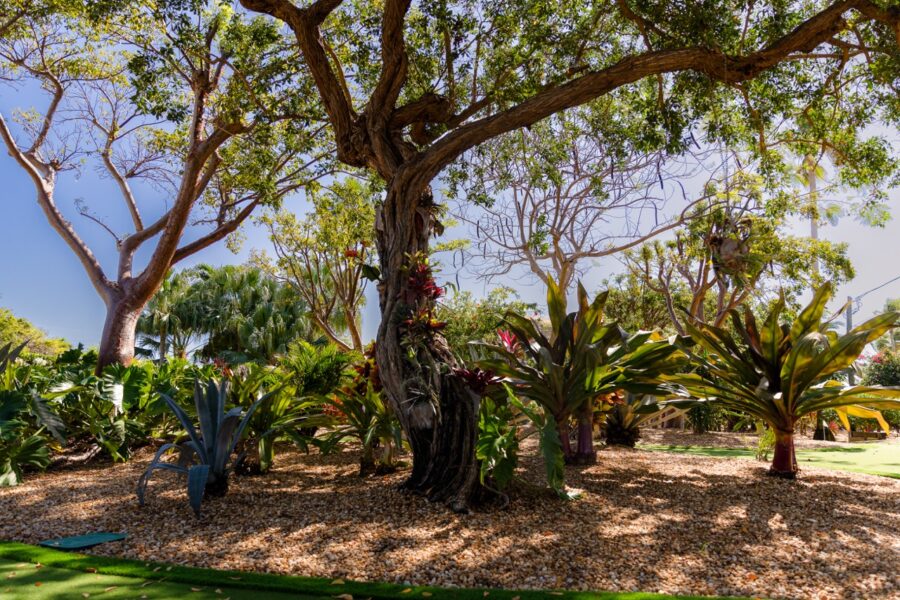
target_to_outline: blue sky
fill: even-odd
[[[32,182],[4,150],[0,155],[0,205],[3,209],[0,225],[0,305],[31,321],[52,335],[91,345],[97,344],[104,317],[104,307],[72,252],[48,225],[36,202]],[[856,279],[838,289],[837,298],[859,295],[900,274],[900,220],[894,220],[882,229],[875,229],[844,219],[837,228],[825,226],[820,233],[824,239],[847,242],[857,273]],[[89,166],[80,174],[66,173],[58,186],[57,203],[108,270],[114,270],[116,255],[112,238],[99,227],[76,214],[75,199],[84,199],[96,213],[115,225],[125,225],[128,218],[114,184],[102,178]],[[219,265],[244,262],[251,248],[268,248],[265,232],[252,226],[245,229],[247,239],[241,252],[235,255],[222,244],[212,246],[180,264],[185,266],[202,262]],[[900,297],[900,280],[865,297],[856,319],[864,318],[881,308],[888,297]],[[21,91],[13,97],[7,88],[0,88],[0,110],[9,122],[11,107],[44,103],[36,95]],[[592,267],[587,281],[589,289],[596,288],[603,279],[617,270],[618,264],[613,258]],[[514,287],[524,299],[543,303],[543,289],[520,278],[504,284]],[[371,297],[363,317],[365,336],[372,336],[377,326],[377,301]],[[164,199],[158,191],[145,187],[137,192],[162,210]],[[488,289],[484,283],[462,278],[462,286],[479,296]],[[305,204],[300,197],[289,199],[285,206],[299,212],[305,211]],[[891,210],[900,217],[900,193],[895,189],[891,194]],[[897,131],[881,131],[897,143]],[[452,273],[445,269],[444,274],[452,280]]]

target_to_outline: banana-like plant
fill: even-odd
[[[48,466],[50,461],[49,452],[40,430],[32,434],[27,434],[28,424],[21,418],[28,412],[28,398],[23,394],[3,389],[0,393],[0,487],[17,485],[23,478],[23,469],[28,468],[43,470]]]
[[[688,330],[696,348],[685,347],[697,369],[694,373],[670,375],[667,380],[682,387],[694,399],[669,401],[671,405],[686,406],[699,402],[717,402],[729,409],[741,411],[767,423],[775,432],[775,449],[770,474],[793,479],[798,471],[794,447],[794,428],[799,419],[813,412],[860,404],[871,407],[900,407],[900,387],[847,386],[830,378],[852,365],[866,346],[897,326],[900,312],[889,312],[876,316],[842,335],[830,329],[823,316],[827,304],[832,295],[832,286],[826,283],[816,291],[811,302],[791,324],[783,323],[784,299],[778,299],[760,327],[749,308],[744,307],[743,316],[736,311],[730,313],[734,333],[709,325],[689,325]]]
[[[518,397],[536,402],[555,419],[566,463],[586,464],[596,462],[596,452],[593,447],[593,414],[598,397],[624,389],[635,393],[652,394],[659,393],[658,376],[677,367],[683,356],[675,344],[663,339],[653,332],[642,331],[630,336],[615,323],[605,323],[602,315],[608,293],[601,293],[591,303],[583,286],[578,283],[578,310],[567,314],[564,295],[554,281],[548,283],[548,309],[551,327],[551,337],[546,336],[538,323],[522,315],[509,311],[503,320],[509,332],[501,345],[484,344],[495,356],[478,362],[480,367],[503,378]],[[577,449],[573,450],[569,441],[569,420],[574,415],[578,421]]]
[[[257,407],[270,396],[265,395],[253,403],[245,413],[240,405],[225,412],[225,403],[228,397],[228,382],[210,379],[204,387],[199,380],[195,383],[194,400],[199,421],[199,433],[186,412],[170,397],[162,395],[163,399],[174,413],[187,433],[189,440],[183,444],[167,443],[160,447],[147,469],[139,479],[136,490],[139,503],[144,504],[146,490],[151,474],[157,470],[168,470],[186,476],[190,505],[199,517],[203,496],[223,496],[228,490],[228,477],[232,467],[231,457]],[[171,450],[179,450],[179,457],[176,463],[163,461],[163,456]]]

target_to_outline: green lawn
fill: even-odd
[[[857,472],[896,478],[900,478],[900,445],[875,442],[868,442],[860,444],[845,445],[823,448],[797,450],[797,457],[800,468],[822,468]],[[673,452],[718,457],[755,459],[755,451],[751,449],[717,448],[688,446],[640,445],[640,449],[655,451]]]
[[[47,599],[66,599],[101,598],[105,600],[146,598],[151,599],[168,599],[186,597],[199,600],[223,599],[240,600],[259,600],[259,591],[231,588],[224,584],[217,586],[199,586],[162,580],[144,579],[71,570],[45,566],[5,559],[0,559],[0,595],[4,600]],[[314,596],[277,592],[267,592],[265,597],[277,600],[291,598],[312,600]]]
[[[567,600],[709,600],[713,597],[677,596],[646,593],[564,592],[469,589],[447,589],[378,583],[369,583],[255,573],[220,571],[75,554],[12,542],[0,542],[0,596],[3,600],[36,599],[79,599],[83,598],[116,599],[157,599],[186,597],[192,599],[285,599],[310,600],[326,598],[388,600],[427,598],[431,600],[471,600],[489,598],[530,600],[560,598]]]

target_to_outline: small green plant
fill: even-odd
[[[232,468],[231,457],[257,407],[269,397],[264,396],[253,403],[246,412],[239,406],[226,411],[225,404],[228,397],[228,382],[210,379],[204,387],[198,380],[195,384],[194,400],[200,428],[198,433],[191,419],[173,398],[163,395],[164,400],[176,416],[187,433],[189,440],[184,443],[168,443],[160,447],[147,469],[138,481],[137,494],[140,505],[144,504],[146,490],[151,474],[157,470],[166,470],[176,472],[186,477],[190,505],[198,516],[204,496],[222,496],[227,492],[229,474]],[[172,450],[179,450],[179,457],[176,463],[163,461],[163,455]]]
[[[634,448],[641,436],[640,428],[643,423],[657,415],[663,409],[653,396],[645,395],[637,395],[626,393],[623,401],[614,403],[607,412],[604,427],[607,445],[620,445]]]
[[[282,358],[278,367],[263,366],[255,363],[248,363],[236,367],[230,379],[233,393],[239,405],[249,407],[269,389],[270,393],[267,401],[260,405],[250,422],[245,443],[248,448],[255,447],[256,451],[249,454],[237,471],[244,473],[265,474],[274,466],[276,441],[289,440],[303,450],[308,450],[310,444],[319,443],[314,437],[317,428],[330,424],[332,420],[321,411],[326,402],[326,395],[334,390],[345,377],[351,355],[340,351],[333,345],[318,347],[301,341],[293,346],[290,354]]]
[[[478,439],[476,445],[476,456],[480,465],[480,482],[485,486],[502,492],[514,478],[516,468],[518,464],[519,432],[512,403],[508,401],[496,400],[486,396],[481,400],[478,428]]]
[[[59,441],[63,441],[61,434],[63,424],[38,395],[24,389],[16,375],[14,365],[25,346],[25,342],[14,348],[11,343],[0,348],[0,487],[14,486],[21,482],[26,470],[43,470],[49,465],[50,456],[43,430],[48,429]]]
[[[14,486],[22,481],[24,470],[29,469],[41,470],[46,468],[50,462],[49,451],[40,430],[32,435],[27,434],[28,424],[23,418],[28,408],[27,400],[23,395],[9,391],[0,391],[0,487]]]
[[[330,436],[331,443],[339,443],[349,439],[356,440],[362,445],[363,453],[360,464],[360,475],[391,473],[396,470],[397,464],[396,454],[402,443],[402,431],[396,417],[371,382],[366,382],[364,391],[353,386],[340,390],[328,402],[332,409],[331,413],[337,421]]]
[[[774,429],[766,427],[763,422],[757,422],[756,427],[758,438],[755,454],[756,459],[762,462],[768,462],[769,457],[775,446],[775,433]]]
[[[397,467],[397,451],[402,447],[402,430],[398,420],[388,404],[383,401],[377,366],[374,359],[374,345],[365,352],[365,360],[353,368],[357,373],[351,382],[338,390],[331,398],[327,399],[323,416],[332,418],[331,432],[325,439],[326,449],[348,440],[358,441],[362,445],[363,453],[360,464],[360,475],[392,473]]]

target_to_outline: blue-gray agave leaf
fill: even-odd
[[[210,471],[210,465],[193,465],[188,471],[188,494],[190,504],[196,515],[199,516],[201,505]]]
[[[162,398],[177,417],[182,426],[187,432],[192,442],[195,446],[200,457],[201,462],[207,462],[205,459],[206,456],[201,439],[193,425],[192,421],[182,408],[171,398],[165,394],[159,394]]]

